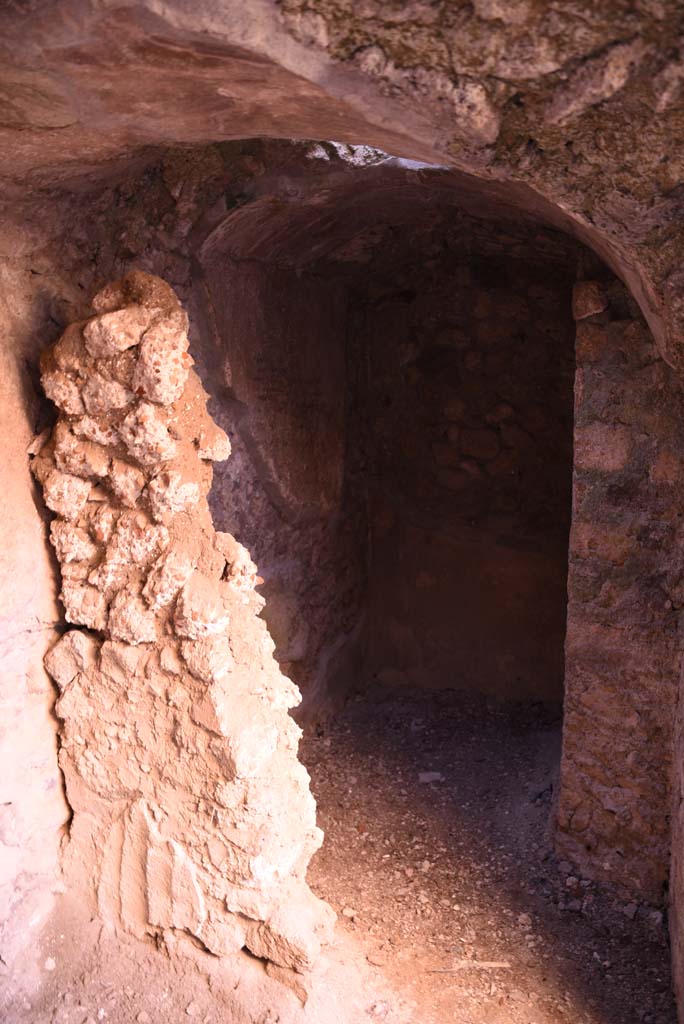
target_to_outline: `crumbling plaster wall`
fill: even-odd
[[[60,853],[71,816],[57,762],[57,720],[53,710],[56,692],[42,666],[43,655],[64,623],[55,563],[49,549],[43,503],[29,475],[26,450],[33,435],[53,415],[38,382],[37,356],[71,323],[90,315],[89,298],[104,281],[136,265],[166,275],[191,311],[190,339],[199,367],[214,396],[212,406],[235,442],[235,462],[216,491],[219,525],[246,528],[270,567],[275,563],[273,632],[284,641],[296,636],[296,624],[304,622],[314,641],[305,653],[295,647],[293,654],[315,670],[326,615],[334,620],[338,606],[329,601],[328,583],[331,573],[342,574],[351,542],[340,543],[338,501],[343,435],[337,430],[345,410],[333,337],[343,344],[340,286],[320,280],[308,282],[293,271],[279,274],[257,264],[231,267],[232,279],[220,278],[218,290],[236,296],[240,332],[218,337],[205,270],[197,259],[197,244],[214,224],[214,205],[219,204],[219,221],[236,202],[248,180],[281,161],[307,171],[306,147],[276,144],[273,152],[257,143],[224,148],[204,147],[184,153],[167,152],[101,186],[84,180],[77,192],[64,194],[57,205],[51,195],[15,208],[5,224],[3,263],[3,335],[5,436],[11,440],[2,506],[11,531],[3,551],[3,694],[8,717],[0,736],[4,774],[2,819],[3,925],[1,955],[8,966],[23,954],[23,976],[28,968],[25,950],[51,906],[51,893],[62,886]],[[281,420],[292,407],[290,432],[279,431],[288,458],[264,467],[272,437],[239,428],[247,413],[256,412],[249,350],[260,338],[254,333],[265,326],[250,302],[262,302],[274,325],[290,288],[293,296],[290,359],[287,365],[268,363],[272,384],[279,370],[289,370],[290,403],[281,388],[276,411]],[[313,401],[303,419],[293,399],[302,381],[294,372],[306,344],[311,352],[307,391],[318,382],[319,406]],[[312,434],[322,421],[329,427],[330,445],[318,464],[321,474],[310,473]],[[253,404],[229,399],[230,358],[235,361],[241,396]],[[273,329],[269,335],[271,360],[281,360],[282,331]],[[314,517],[311,510],[326,492],[326,515]],[[329,659],[325,660],[318,677],[328,679]],[[314,325],[309,311],[316,308],[321,319]],[[288,592],[283,594],[282,576],[288,576]],[[312,688],[313,670],[302,680]],[[260,459],[253,432],[265,453]],[[326,546],[334,567],[325,564]],[[294,514],[288,514],[287,501],[295,504]]]
[[[217,329],[218,379],[227,382],[220,415],[225,421],[234,443],[234,455],[217,473],[211,500],[217,525],[234,533],[252,552],[263,580],[264,613],[281,667],[300,687],[304,695],[303,714],[327,712],[336,689],[349,686],[348,677],[359,658],[365,586],[365,529],[358,495],[348,494],[347,369],[346,336],[348,308],[345,282],[321,275],[303,274],[262,263],[241,263],[218,257],[207,262],[207,282]]]
[[[32,444],[32,468],[51,512],[50,539],[60,564],[62,602],[70,628],[49,652],[45,664],[59,688],[60,761],[73,814],[65,854],[66,884],[109,924],[119,924],[141,938],[180,930],[194,936],[214,955],[235,955],[245,946],[283,976],[309,971],[335,916],[305,886],[306,865],[321,841],[306,772],[296,759],[299,730],[286,712],[299,701],[295,686],[279,673],[254,587],[257,572],[247,552],[227,533],[214,533],[206,498],[213,477],[208,463],[229,457],[229,440],[206,413],[206,396],[191,367],[186,316],[172,290],[159,279],[135,270],[99,292],[93,301],[95,316],[69,326],[58,342],[41,356],[41,385],[59,410],[58,421]]]

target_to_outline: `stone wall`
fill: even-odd
[[[59,410],[58,422],[34,442],[32,467],[53,517],[49,535],[61,568],[61,599],[71,628],[50,651],[45,662],[59,689],[60,763],[73,816],[65,856],[66,884],[108,923],[120,925],[141,938],[185,931],[216,956],[234,955],[245,946],[285,980],[310,970],[334,915],[305,886],[306,864],[321,841],[306,773],[295,757],[300,731],[287,713],[300,700],[295,686],[279,673],[266,627],[258,615],[264,601],[255,594],[256,569],[247,552],[230,534],[214,532],[206,498],[212,479],[210,463],[229,456],[228,439],[206,414],[206,399],[188,354],[187,319],[172,290],[159,279],[135,270],[98,293],[93,302],[94,317],[72,325],[41,359],[42,385]]]
[[[348,487],[349,440],[347,426],[349,375],[346,346],[348,303],[345,282],[325,275],[303,274],[266,263],[243,263],[214,254],[206,262],[207,294],[216,328],[214,356],[219,366],[204,365],[203,375],[220,399],[215,404],[217,417],[230,433],[234,456],[217,470],[210,501],[217,524],[235,535],[251,552],[263,581],[264,614],[281,668],[303,690],[303,714],[326,712],[345,689],[359,659],[365,585],[365,508]],[[213,358],[209,344],[202,345],[203,358]]]
[[[669,898],[670,936],[672,952],[673,978],[678,1005],[684,1006],[684,709],[681,693],[681,677],[678,698],[675,713],[675,733],[673,747],[673,781],[671,799],[672,820],[671,837],[671,856],[669,886]]]
[[[66,323],[89,316],[84,300],[102,280],[135,264],[168,275],[192,314],[191,347],[216,412],[234,443],[234,455],[218,473],[214,511],[256,556],[275,611],[264,611],[284,667],[325,705],[333,661],[339,679],[357,686],[364,585],[369,566],[364,519],[368,479],[378,472],[371,512],[376,556],[389,518],[419,482],[436,557],[428,576],[458,562],[451,547],[438,545],[458,500],[468,532],[495,516],[498,530],[476,551],[478,568],[493,550],[534,587],[555,585],[560,609],[560,525],[569,506],[551,464],[561,450],[565,419],[546,410],[555,446],[544,448],[541,420],[525,422],[513,396],[492,394],[488,382],[515,376],[516,390],[536,406],[557,406],[564,389],[548,392],[566,337],[567,280],[574,271],[572,254],[526,220],[478,227],[458,210],[460,187],[444,171],[343,167],[321,146],[315,169],[300,145],[286,167],[269,174],[269,155],[252,144],[242,155],[215,147],[166,155],[141,173],[134,169],[115,185],[69,199],[58,219],[43,216],[49,205],[32,208],[31,221],[44,227],[18,280],[7,278],[7,346],[14,346],[7,376],[11,437],[21,423],[22,438],[10,460],[18,491],[9,491],[13,541],[7,548],[13,597],[9,682],[12,692],[12,735],[7,746],[9,800],[31,781],[39,786],[30,820],[9,822],[6,947],[17,945],[22,922],[13,901],[18,893],[28,916],[48,907],[67,812],[56,771],[52,691],[38,663],[57,619],[53,570],[40,545],[44,530],[33,503],[24,454],[40,408],[29,401],[26,366]],[[606,331],[614,362],[582,355],[588,428],[579,447],[614,455],[609,439],[629,435],[629,462],[578,467],[575,502],[584,517],[573,541],[571,635],[568,646],[570,697],[561,820],[563,850],[587,869],[654,900],[661,891],[667,849],[666,788],[659,742],[665,742],[677,614],[679,471],[678,391],[623,292],[609,288],[609,310],[592,310],[579,334]],[[421,608],[427,543],[410,535],[400,573],[390,551],[381,565],[402,586],[409,557],[416,558],[412,599]],[[134,862],[146,842],[157,843],[157,822],[139,816],[123,816],[136,838],[129,848]],[[490,486],[494,465],[509,452],[529,487]],[[600,545],[635,516],[639,524],[625,530],[635,548],[623,565]],[[511,323],[525,329],[530,361],[505,362]],[[76,796],[83,793],[76,742],[63,754]],[[535,560],[527,540],[548,523],[549,560]],[[234,251],[202,246],[217,224],[224,223]],[[626,614],[617,643],[635,653],[624,668],[608,624]],[[396,392],[412,403],[410,430],[387,399]],[[93,729],[88,741],[105,761],[118,736],[105,738]],[[121,914],[116,884],[102,889],[105,914]],[[570,663],[586,625],[599,646]],[[251,215],[276,258],[264,259],[264,244],[249,247]],[[553,279],[534,280],[531,252],[554,268]],[[380,414],[372,431],[383,443],[374,454],[367,443],[369,405]],[[326,164],[332,173],[308,192],[302,178]],[[112,722],[139,761],[139,745],[123,720]],[[12,752],[15,734],[31,738],[21,765]],[[166,904],[158,919],[188,921],[186,913]],[[145,714],[157,715],[146,678],[141,698]],[[494,432],[500,449],[473,452],[471,441],[490,441]],[[514,408],[513,421],[487,418],[505,404]],[[467,386],[472,401],[462,410],[452,393]],[[35,554],[35,575],[19,573],[30,549]],[[97,684],[117,695],[114,675],[105,682],[100,665]],[[338,658],[345,650],[354,653],[351,673]],[[18,691],[24,672],[36,699]],[[164,928],[137,916],[136,929]],[[110,811],[96,801],[100,829]],[[88,826],[74,826],[75,851]],[[598,598],[587,584],[588,574],[601,583]],[[596,694],[607,713],[601,719],[591,701]],[[581,807],[596,815],[584,829]],[[657,604],[663,586],[672,609]],[[215,871],[201,862],[202,884]],[[447,293],[457,281],[460,302]],[[384,652],[376,667],[391,667]],[[617,692],[618,677],[631,691]],[[512,425],[535,443],[507,430]],[[637,853],[644,834],[646,856]]]
[[[422,686],[467,688],[505,698],[536,698],[555,701],[562,699],[567,546],[570,515],[573,355],[571,303],[572,262],[539,262],[534,236],[509,238],[510,253],[495,252],[506,236],[506,226],[482,225],[469,233],[464,225],[447,249],[429,259],[403,266],[390,283],[381,276],[380,298],[367,297],[355,328],[367,350],[367,432],[370,523],[368,671],[384,680]]]
[[[586,280],[577,285],[574,304],[577,325],[575,409],[575,460],[569,566],[565,717],[557,845],[559,850],[593,874],[657,904],[665,897],[669,863],[673,719],[680,674],[680,615],[684,600],[683,560],[684,520],[682,515],[684,408],[681,383],[655,352],[653,341],[621,285]]]
[[[243,540],[258,563],[267,601],[265,613],[282,667],[301,687],[310,713],[327,714],[335,700],[383,669],[429,685],[451,685],[456,664],[465,684],[503,695],[561,697],[570,488],[572,365],[570,285],[578,252],[569,240],[529,222],[486,211],[464,211],[444,176],[370,166],[357,172],[320,146],[287,159],[270,144],[252,148],[252,161],[263,170],[242,189],[238,204],[202,244],[199,254],[210,318],[198,341],[200,371],[215,397],[215,412],[231,435],[235,456],[218,472],[211,499],[217,520]],[[385,509],[399,514],[395,533],[387,537]],[[269,149],[280,163],[278,179],[268,165]],[[364,177],[362,198],[350,182]],[[478,452],[477,444],[496,445],[496,452]],[[301,177],[303,157],[309,168],[308,182]],[[453,629],[454,610],[463,628]]]
[[[333,139],[374,146],[403,157],[456,167],[479,180],[477,186],[491,198],[506,192],[515,203],[589,243],[625,280],[643,308],[662,351],[670,363],[681,363],[683,319],[681,255],[684,236],[681,185],[684,162],[681,55],[682,9],[677,0],[558,6],[521,1],[514,9],[498,0],[466,4],[413,2],[390,9],[374,0],[259,0],[256,7],[232,0],[217,5],[206,0],[141,0],[122,8],[88,0],[48,0],[36,6],[3,5],[0,22],[6,65],[1,76],[9,113],[1,129],[0,168],[9,202],[32,191],[92,175],[104,180],[114,167],[145,160],[145,147],[193,145],[249,137]]]
[[[505,193],[516,203],[589,242],[626,280],[647,316],[662,355],[681,369],[684,310],[682,187],[684,172],[682,6],[674,0],[560,5],[477,0],[467,4],[359,4],[351,0],[265,0],[256,4],[142,0],[124,8],[88,0],[49,0],[40,4],[5,4],[0,12],[6,116],[2,123],[3,237],[26,194],[44,204],[25,213],[23,230],[65,216],[53,262],[80,267],[84,281],[138,257],[139,237],[109,218],[113,206],[124,221],[135,205],[135,193],[123,190],[92,209],[82,252],[73,253],[78,218],[64,215],[74,197],[115,175],[117,167],[142,165],[151,145],[187,145],[254,135],[334,138],[373,144],[414,159],[446,163],[478,178],[474,187],[489,198]],[[639,433],[604,409],[581,440],[601,456],[601,464],[578,467],[576,500],[584,515],[586,494],[605,498],[573,537],[568,679],[578,686],[568,715],[609,748],[584,760],[566,744],[566,779],[574,772],[577,802],[560,810],[573,852],[602,865],[599,846],[578,839],[594,828],[582,806],[597,810],[596,827],[630,843],[639,817],[629,793],[635,778],[649,795],[662,796],[662,774],[641,744],[660,736],[671,680],[676,593],[670,610],[660,610],[660,578],[674,591],[679,569],[676,529],[668,518],[667,494],[679,505],[676,471],[659,465],[660,422]],[[47,716],[51,695],[36,663],[32,641],[53,622],[48,569],[39,554],[31,579],[17,571],[39,540],[25,475],[13,450],[8,464],[19,489],[2,491],[12,501],[6,521],[15,532],[6,549],[10,578],[11,666],[8,674],[13,722],[45,740],[44,778],[54,780],[54,737]],[[638,554],[608,556],[620,506],[633,503],[646,524],[637,537],[642,580],[615,598]],[[626,361],[624,386],[613,398],[618,408],[637,384],[650,391],[653,407],[639,409],[638,419],[651,418],[670,401],[665,369],[654,360],[640,369]],[[164,205],[147,215],[168,245],[159,259],[165,274],[182,262],[186,209],[175,225],[166,221],[174,202],[164,195]],[[17,848],[37,849],[44,830],[10,823],[8,880],[20,870]],[[30,300],[26,314],[7,318],[14,352],[23,350],[25,328],[39,320]],[[612,738],[625,736],[609,713],[620,701],[635,742],[635,764]],[[64,812],[53,785],[35,800],[56,827]],[[8,436],[26,440],[26,412],[20,402],[10,401]],[[651,853],[662,862],[663,826],[648,817]],[[57,845],[46,841],[40,888],[51,875]],[[594,633],[596,657],[580,647],[575,622]],[[618,785],[602,789],[614,763],[624,767]],[[672,467],[677,465],[682,434],[671,432]],[[608,616],[624,611],[627,627],[611,631]],[[611,578],[602,595],[591,588],[606,571]],[[620,445],[627,435],[629,458],[620,469]],[[645,888],[660,888],[661,866]],[[17,710],[21,678],[31,680]],[[16,365],[12,358],[6,381],[16,383]],[[582,546],[597,531],[602,544]]]

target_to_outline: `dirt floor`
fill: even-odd
[[[0,961],[0,1021],[4,1024],[238,1024],[644,1024],[675,1024],[670,988],[666,924],[659,910],[625,903],[576,876],[571,866],[555,860],[547,833],[559,747],[559,712],[537,705],[508,708],[442,691],[415,695],[380,693],[350,704],[330,726],[310,732],[302,745],[302,756],[310,771],[326,841],[310,867],[310,884],[340,913],[335,938],[318,965],[307,1005],[267,974],[262,962],[244,954],[226,960],[209,956],[183,934],[168,933],[143,943],[121,935],[87,915],[73,896],[61,896],[54,918],[32,960],[21,965],[20,978]]]
[[[326,841],[310,867],[310,884],[340,914],[340,926],[360,944],[367,958],[412,1005],[414,1021],[427,1024],[670,1024],[676,1020],[670,986],[666,921],[659,910],[622,901],[577,875],[570,864],[554,858],[548,830],[560,743],[560,710],[536,705],[499,706],[449,691],[422,694],[384,693],[353,702],[332,724],[307,737],[300,753],[310,771]]]
[[[114,931],[95,918],[90,918],[75,898],[62,896],[50,927],[44,934],[34,963],[22,963],[20,978],[0,963],[0,1024],[243,1024],[373,1024],[380,1019],[386,1024],[415,1024],[409,1001],[387,984],[381,971],[366,960],[353,937],[340,928],[314,971],[309,999],[304,1006],[290,988],[271,978],[262,961],[245,953],[226,958],[212,957],[182,933],[166,932],[155,941],[140,941]]]

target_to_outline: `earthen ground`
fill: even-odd
[[[264,961],[243,952],[229,959],[213,957],[182,933],[169,932],[142,943],[94,918],[76,898],[67,894],[58,899],[55,915],[33,952],[21,979],[10,977],[0,963],[0,1020],[5,1024],[221,1024],[377,1024],[414,1024],[410,1001],[387,984],[381,970],[366,961],[354,937],[339,928],[312,975],[312,991],[304,1006],[293,991],[268,975]]]
[[[414,1004],[414,1020],[429,1024],[668,1024],[676,1020],[671,993],[666,928],[662,913],[649,906],[623,902],[617,895],[582,879],[552,852],[549,834],[560,742],[560,708],[534,704],[497,704],[451,691],[420,693],[378,691],[351,704],[334,722],[312,731],[302,746],[326,839],[310,868],[309,878],[315,892],[330,902],[340,916],[338,927],[357,940],[369,961]],[[421,781],[421,773],[436,773],[436,781]]]
[[[64,896],[37,953],[36,976],[22,995],[0,977],[2,996],[15,994],[2,1006],[8,1024],[176,1024],[196,1020],[208,1024],[373,1024],[672,1024],[676,1020],[671,994],[665,921],[657,909],[620,900],[619,895],[582,880],[552,853],[548,831],[558,761],[560,709],[540,704],[500,704],[447,690],[419,693],[376,691],[351,703],[333,722],[310,730],[302,745],[326,838],[308,873],[313,889],[333,905],[339,916],[333,947],[327,948],[313,1000],[303,1009],[293,994],[268,978],[261,962],[244,956],[231,963],[207,956],[181,936],[143,945],[120,935],[89,916],[73,897]],[[435,773],[442,778],[421,783],[421,773]]]

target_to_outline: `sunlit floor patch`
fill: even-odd
[[[380,692],[351,704],[333,723],[306,736],[301,754],[309,769],[326,839],[310,870],[311,885],[340,913],[340,926],[354,934],[371,962],[415,1001],[417,1017],[424,1024],[667,1024],[676,1021],[670,987],[666,924],[660,910],[623,902],[582,877],[553,854],[549,829],[560,743],[560,709],[537,704],[499,705],[448,691],[409,694]]]

